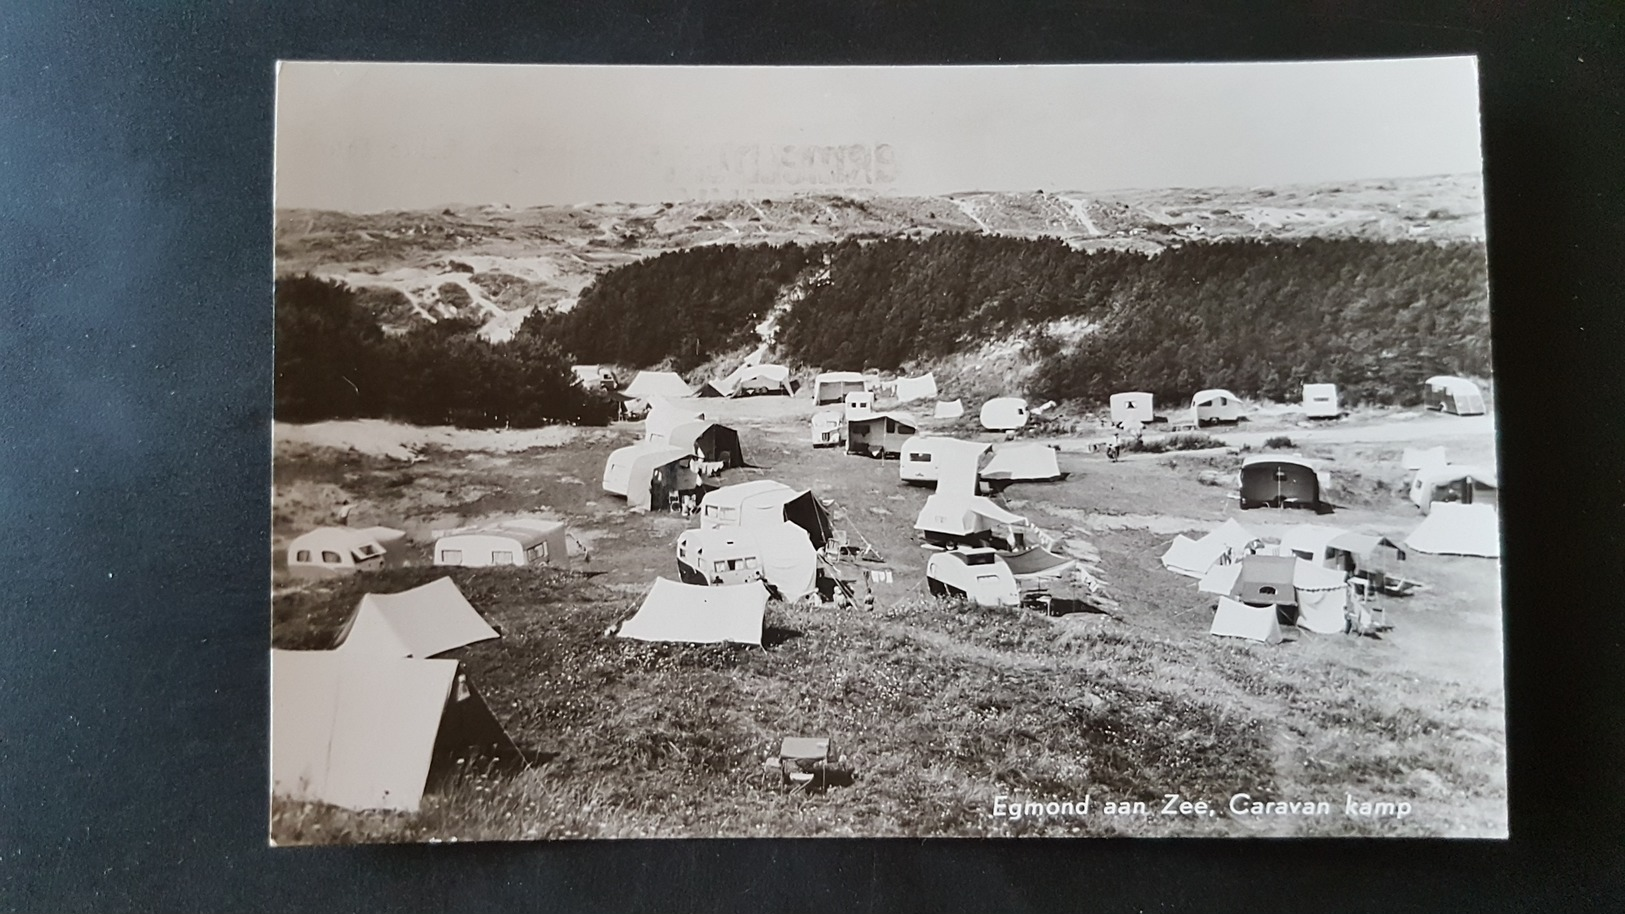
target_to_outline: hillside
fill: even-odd
[[[1153,253],[1197,239],[1297,240],[1330,237],[1388,241],[1421,238],[1438,241],[1481,241],[1485,230],[1479,176],[1469,175],[1264,188],[1130,190],[1089,193],[1055,190],[1014,193],[970,192],[928,197],[801,195],[778,199],[631,204],[609,203],[531,207],[461,206],[435,211],[353,214],[306,210],[280,210],[275,226],[278,275],[305,274],[342,281],[359,291],[388,332],[449,316],[477,319],[488,339],[505,340],[534,309],[570,310],[592,280],[614,269],[661,253],[711,245],[796,244],[806,246],[851,239],[926,238],[945,232],[975,232],[1019,238],[1051,237],[1077,249]]]

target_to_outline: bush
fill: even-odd
[[[1264,442],[1264,448],[1269,449],[1289,449],[1295,447],[1294,443],[1290,437],[1282,435],[1271,437]]]
[[[1126,442],[1123,449],[1127,452],[1146,453],[1154,453],[1158,454],[1173,451],[1201,450],[1227,447],[1226,442],[1203,433],[1176,433],[1157,439],[1134,439]]]

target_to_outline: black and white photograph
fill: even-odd
[[[1508,833],[1498,459],[1476,59],[1437,58],[1201,64],[848,67],[587,66],[283,61],[277,66],[274,141],[274,423],[271,502],[269,839],[273,846],[629,838],[795,837],[1506,838]]]

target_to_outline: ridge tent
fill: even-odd
[[[789,368],[781,365],[760,364],[743,366],[730,377],[733,383],[733,388],[730,396],[737,397],[760,395],[793,395],[794,391],[790,378]]]
[[[355,653],[381,654],[385,656],[426,658],[474,643],[500,637],[469,603],[451,578],[443,577],[430,583],[395,594],[365,594],[339,634],[337,650]]]
[[[810,418],[813,447],[832,447],[841,444],[845,425],[841,411],[832,409],[816,413]]]
[[[899,477],[902,481],[912,483],[939,483],[942,468],[969,461],[969,468],[958,471],[958,479],[953,484],[962,488],[968,485],[974,489],[975,464],[989,448],[988,444],[938,436],[916,435],[905,440],[900,447]],[[950,470],[950,478],[956,475]],[[973,490],[965,494],[974,494]]]
[[[912,402],[922,400],[934,400],[939,392],[933,373],[928,373],[922,376],[914,378],[899,378],[895,383],[895,395],[897,400],[902,403]]]
[[[911,414],[904,412],[889,412],[857,417],[849,415],[846,423],[847,453],[882,458],[900,453],[903,443],[918,432],[918,423]]]
[[[1254,607],[1221,595],[1210,629],[1210,635],[1237,637],[1269,644],[1279,644],[1283,639],[1275,606]]]
[[[293,800],[319,802],[355,810],[418,811],[424,791],[457,768],[459,760],[484,759],[494,763],[522,761],[522,755],[454,660],[407,659],[338,651],[271,651],[271,793]]]
[[[1322,496],[1323,486],[1321,474],[1313,463],[1298,456],[1261,455],[1245,458],[1239,476],[1240,507],[1245,509],[1263,506],[1276,507],[1308,507],[1319,511],[1323,506]]]
[[[639,371],[632,381],[623,391],[624,395],[630,398],[648,401],[654,398],[687,398],[693,396],[693,390],[674,372]]]
[[[956,399],[951,401],[938,401],[935,405],[933,418],[940,419],[954,419],[962,417],[964,412],[962,400]]]
[[[817,374],[813,384],[814,399],[815,405],[821,405],[845,402],[846,393],[863,393],[869,389],[865,376],[858,372],[838,371]]]
[[[1028,405],[1025,399],[1013,397],[1001,397],[988,400],[982,405],[979,416],[980,424],[986,429],[994,431],[1012,431],[1025,427],[1028,419]]]
[[[658,577],[634,616],[622,623],[617,633],[618,637],[640,640],[697,643],[731,643],[761,645],[768,592],[760,582],[714,586],[689,585]]]
[[[1285,607],[1289,612],[1288,618],[1300,628],[1323,634],[1333,634],[1345,631],[1350,597],[1346,573],[1293,556],[1250,555],[1229,566],[1216,567],[1203,577],[1198,590],[1222,595],[1252,606]]]
[[[1232,518],[1228,520],[1196,541],[1179,534],[1161,558],[1162,565],[1169,570],[1185,576],[1200,578],[1216,565],[1230,564],[1262,541]]]
[[[1433,376],[1424,382],[1423,404],[1429,409],[1463,416],[1484,414],[1486,410],[1481,391],[1473,381],[1453,376]]]
[[[1057,452],[1054,447],[1040,442],[996,448],[990,460],[979,474],[983,480],[1009,482],[1059,481],[1065,479],[1068,474],[1061,471],[1058,464]]]
[[[300,578],[326,578],[363,571],[370,571],[401,564],[399,555],[406,535],[404,531],[383,527],[356,528],[324,526],[312,530],[292,539],[286,550],[287,568],[292,576]]]
[[[1198,428],[1207,423],[1234,423],[1240,420],[1242,412],[1242,404],[1235,394],[1225,389],[1208,389],[1197,392],[1192,398],[1191,405],[1193,421]]]
[[[917,518],[915,526],[930,544],[945,546],[998,546],[1010,552],[1026,549],[1026,532],[1032,527],[1027,519],[1006,510],[987,497],[940,491],[927,499]]]
[[[563,522],[520,518],[503,521],[498,524],[450,533],[437,539],[434,546],[434,565],[477,567],[506,565],[563,564],[567,557],[566,528]]]
[[[805,531],[815,549],[821,549],[834,533],[828,513],[809,490],[797,490],[772,480],[758,480],[718,488],[705,494],[700,504],[701,528],[737,527],[756,529],[775,526],[783,521],[793,523]]]
[[[1126,392],[1110,395],[1110,417],[1113,424],[1121,425],[1133,422],[1148,424],[1154,422],[1153,395],[1145,392]]]
[[[1405,540],[1405,546],[1426,553],[1499,558],[1499,536],[1498,515],[1495,507],[1488,504],[1437,503],[1429,515]]]
[[[629,507],[666,511],[677,497],[699,489],[699,481],[691,466],[693,455],[683,450],[655,442],[642,442],[612,451],[606,462],[602,483],[603,491],[626,497]]]
[[[1434,505],[1442,503],[1479,504],[1496,505],[1498,501],[1498,485],[1496,472],[1488,468],[1464,465],[1432,465],[1419,470],[1411,485],[1410,500],[1426,514]]]
[[[1302,400],[1305,411],[1308,418],[1337,418],[1340,414],[1337,386],[1330,383],[1310,383],[1303,385]]]

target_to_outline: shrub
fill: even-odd
[[[1289,449],[1295,447],[1294,443],[1290,437],[1282,435],[1271,437],[1264,442],[1264,448],[1269,449]]]

